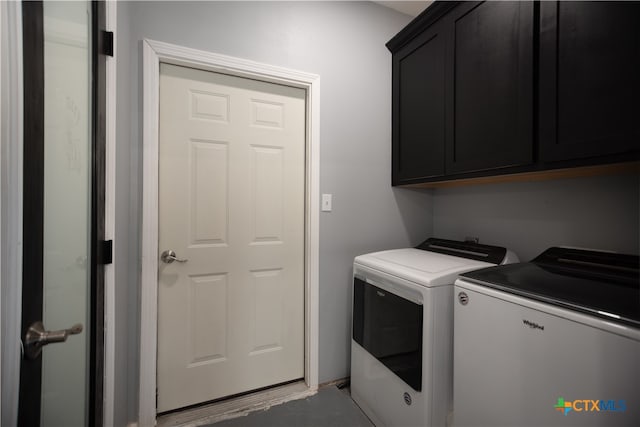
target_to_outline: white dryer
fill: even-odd
[[[499,264],[518,262],[517,256],[504,248],[473,243],[430,238],[417,247],[384,251],[359,256],[354,259],[353,322],[351,346],[351,397],[377,426],[444,426],[452,406],[453,284],[458,274]]]

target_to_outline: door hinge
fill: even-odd
[[[103,31],[103,54],[109,56],[113,57],[114,55],[114,33],[111,31]]]
[[[104,265],[113,263],[113,240],[107,240],[105,241],[101,241],[98,247],[98,263]]]

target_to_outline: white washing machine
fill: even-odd
[[[565,248],[550,248],[531,262],[493,267],[464,274],[455,282],[454,387],[453,424],[458,427],[469,426],[601,426],[640,426],[640,283],[639,256],[634,256]]]
[[[353,324],[351,347],[351,394],[353,399],[377,426],[444,426],[452,405],[453,283],[460,273],[504,263],[518,262],[516,255],[502,247],[430,238],[417,247],[384,251],[359,256],[354,259]]]

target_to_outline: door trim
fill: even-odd
[[[116,97],[117,89],[116,85],[117,69],[117,2],[113,0],[105,0],[105,23],[106,31],[113,31],[114,57],[106,56],[106,66],[105,133],[106,142],[105,153],[105,195],[104,206],[105,210],[104,227],[105,240],[116,242],[115,229],[115,191],[116,151]],[[116,315],[115,298],[115,270],[117,257],[113,254],[112,263],[104,266],[104,353],[103,372],[104,376],[103,393],[103,425],[109,427],[114,425],[115,412],[115,319]]]
[[[20,342],[22,285],[22,232],[23,222],[22,201],[23,179],[23,95],[22,4],[18,2],[0,2],[1,17],[0,32],[1,95],[1,161],[0,168],[3,178],[0,201],[2,222],[1,258],[2,270],[0,303],[2,330],[2,348],[0,352],[0,364],[2,372],[2,413],[1,424],[15,425],[17,423],[20,365]]]
[[[142,119],[143,161],[141,280],[139,359],[139,404],[138,425],[156,425],[156,386],[158,246],[158,180],[159,96],[159,67],[161,62],[216,72],[268,82],[297,87],[305,90],[307,95],[306,107],[305,226],[305,382],[311,391],[318,388],[319,294],[319,207],[320,99],[320,77],[317,75],[156,41],[143,39],[143,115]]]

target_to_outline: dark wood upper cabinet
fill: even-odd
[[[640,159],[640,2],[514,1],[436,2],[386,44],[393,54],[392,141],[392,185],[415,185],[423,183],[483,178],[500,175],[552,173],[584,166],[594,167],[634,161]]]
[[[417,179],[444,176],[445,124],[445,37],[442,25],[434,25],[411,42],[393,58],[393,74],[399,78],[394,79],[393,88],[393,106],[392,113],[394,122],[392,159],[393,165],[393,181],[394,185],[408,183]]]
[[[534,18],[532,2],[498,2],[488,1],[479,3],[465,3],[452,12],[450,28],[451,33],[447,77],[448,91],[447,130],[446,170],[448,174],[483,170],[530,164],[533,160],[533,87]]]
[[[539,138],[540,160],[545,162],[617,154],[640,150],[640,2],[572,2],[540,2],[540,63]]]

